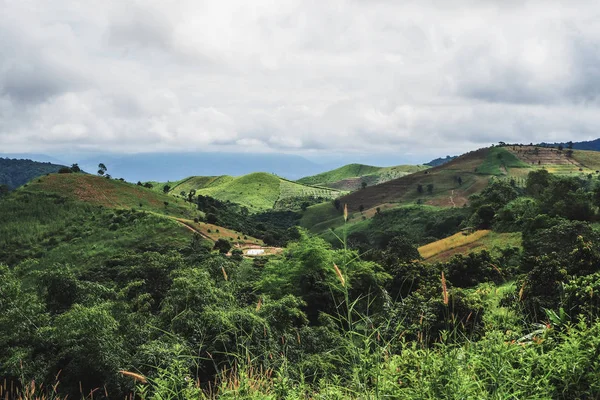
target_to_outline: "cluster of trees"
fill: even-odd
[[[30,160],[2,158],[0,156],[0,186],[3,185],[10,190],[14,189],[22,185],[39,176],[57,172],[63,167],[60,165],[38,162]]]
[[[245,207],[228,201],[224,202],[208,196],[198,195],[194,197],[192,196],[188,199],[195,202],[199,211],[203,211],[205,215],[205,222],[225,227],[244,234],[250,236],[261,239],[267,246],[283,246],[291,240],[297,239],[298,235],[296,227],[302,214],[291,211],[268,211],[260,213],[250,214],[249,210]]]

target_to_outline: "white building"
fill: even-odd
[[[251,256],[255,256],[262,255],[266,252],[265,251],[264,249],[249,249],[248,251],[247,249],[246,255]]]

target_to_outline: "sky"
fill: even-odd
[[[0,153],[114,152],[118,153],[199,151],[295,153],[315,160],[332,158],[383,160],[425,159],[460,153],[502,141],[528,143],[594,139],[600,136],[600,1],[496,1],[276,0],[272,1],[38,0],[0,0]]]

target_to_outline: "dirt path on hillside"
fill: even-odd
[[[259,254],[265,256],[278,254],[282,252],[284,249],[279,247],[263,246],[252,244],[246,243],[241,245],[237,244],[232,247],[237,248],[243,251],[246,251],[250,249],[261,249],[265,251],[264,254]],[[200,235],[202,237],[209,240],[214,243],[215,240],[198,230],[191,226],[183,219],[178,218],[174,217],[169,217],[182,225],[189,230]],[[244,253],[244,257],[249,258],[255,257]],[[225,255],[228,256],[232,256],[231,251]]]
[[[212,242],[214,242],[214,240],[205,234],[186,223],[184,220],[174,217],[168,217],[176,221],[182,225],[189,230],[193,232],[198,234],[204,238],[209,240]]]
[[[454,189],[453,191],[452,189],[451,194],[449,198],[453,208],[457,207],[456,206],[456,205],[453,198],[454,194]]]

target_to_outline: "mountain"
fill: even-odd
[[[59,165],[63,165],[72,164],[67,162],[61,157],[55,157],[44,154],[28,153],[0,153],[0,158],[32,160],[38,162],[45,163],[49,163]]]
[[[346,193],[333,189],[305,185],[284,179],[270,173],[258,172],[236,177],[227,175],[215,176],[193,176],[178,181],[163,183],[152,182],[156,190],[162,191],[165,185],[169,185],[169,193],[184,196],[192,190],[196,190],[196,195],[209,196],[222,201],[229,201],[247,207],[250,212],[256,212],[273,209],[300,209],[303,203],[313,204],[336,198]]]
[[[451,161],[457,157],[455,156],[448,156],[448,155],[444,158],[437,158],[429,162],[424,164],[432,167],[439,166]]]
[[[0,158],[0,185],[5,185],[9,187],[9,189],[13,189],[22,185],[37,177],[51,173],[54,173],[64,166],[47,162],[39,162],[28,159],[20,159]]]
[[[416,172],[427,169],[427,167],[419,165],[403,165],[388,167],[379,167],[356,163],[346,165],[336,169],[300,179],[296,182],[304,184],[324,186],[336,189],[350,191],[360,189],[363,185],[372,186]]]
[[[99,162],[105,164],[108,169],[107,173],[114,177],[123,178],[129,182],[146,181],[172,181],[181,179],[188,176],[208,176],[227,175],[238,176],[258,171],[264,171],[276,174],[291,179],[296,179],[306,175],[323,171],[322,167],[299,156],[284,154],[225,153],[145,153],[141,154],[117,155],[113,154],[101,155],[82,160],[79,164],[81,168],[87,171],[97,171]]]
[[[417,204],[448,208],[460,208],[467,204],[469,196],[479,193],[493,180],[503,180],[512,182],[516,186],[524,187],[528,172],[544,168],[554,175],[588,177],[600,171],[600,152],[576,150],[569,156],[569,152],[556,149],[536,146],[500,146],[484,148],[464,154],[442,165],[352,192],[340,198],[340,204],[347,204],[352,217],[356,212],[362,218],[370,219],[380,211]],[[325,232],[332,228],[344,225],[341,208],[337,210],[331,202],[308,207],[302,218],[301,225],[316,233]]]
[[[600,138],[590,141],[572,142],[573,149],[584,150],[596,151],[600,151]],[[568,147],[568,143],[566,142],[564,143],[542,143],[541,146],[546,146],[557,147],[562,146],[566,149]]]

